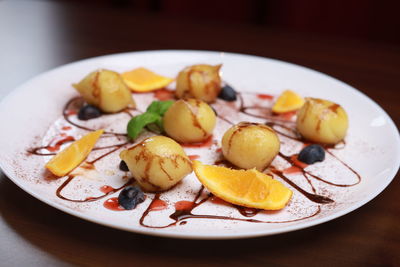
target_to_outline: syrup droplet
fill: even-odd
[[[184,201],[179,201],[175,203],[175,208],[177,211],[180,210],[191,210],[193,207],[195,203],[192,201],[186,201],[182,200]]]
[[[66,113],[66,115],[70,116],[78,114],[77,113],[77,111],[75,110],[68,110],[64,113]]]
[[[184,143],[180,144],[184,147],[189,148],[199,148],[210,147],[212,145],[213,141],[213,137],[211,136],[204,141],[199,143]]]
[[[305,163],[300,161],[297,159],[298,155],[292,155],[290,158],[291,162],[292,160],[293,165],[302,169],[304,169],[309,165]]]
[[[198,159],[200,156],[198,155],[189,155],[189,157],[188,155],[189,159],[193,161],[194,160]]]
[[[174,98],[174,92],[166,89],[159,89],[161,90],[156,90],[154,93],[154,97],[161,101],[164,100],[169,100]]]
[[[149,209],[151,211],[158,211],[166,209],[168,205],[167,204],[166,202],[160,199],[155,199],[152,203]]]
[[[59,150],[62,145],[66,143],[75,141],[75,138],[71,136],[68,136],[58,141],[52,146],[47,146],[46,149],[51,152],[54,152]]]
[[[293,166],[289,167],[283,170],[282,172],[285,174],[291,174],[298,173],[302,173],[302,169],[296,166]]]
[[[112,187],[107,185],[103,185],[105,186],[100,187],[100,191],[106,194],[115,190],[116,189]]]
[[[268,100],[272,100],[274,97],[272,95],[266,94],[258,94],[257,97],[261,99]]]
[[[297,111],[292,111],[290,112],[286,112],[278,115],[277,117],[278,117],[284,120],[291,120],[297,113]]]
[[[118,198],[117,197],[113,197],[113,198],[108,199],[104,202],[103,206],[106,208],[110,210],[117,211],[121,211],[126,210],[120,206],[118,202]]]

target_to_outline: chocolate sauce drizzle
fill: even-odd
[[[130,184],[135,180],[132,178],[126,182],[126,183],[121,186],[117,188],[114,188],[108,192],[96,197],[91,196],[84,199],[78,200],[80,199],[71,199],[66,197],[61,194],[62,190],[77,176],[71,175],[69,175],[67,179],[58,187],[56,191],[56,195],[60,198],[67,201],[80,203],[85,202],[91,202],[96,201],[116,192],[122,189]]]
[[[103,198],[108,195],[112,194],[122,189],[128,185],[132,183],[133,183],[134,179],[132,178],[129,180],[123,185],[121,187],[115,188],[102,195],[95,197],[91,196],[81,200],[71,199],[66,197],[61,194],[61,192],[76,176],[77,175],[70,174],[66,180],[58,187],[56,191],[56,195],[61,199],[73,202],[92,202]],[[87,161],[82,164],[80,168],[89,169],[95,169],[94,163],[102,159],[118,150],[124,146],[128,144],[128,143],[129,142],[121,144],[115,145],[115,148],[99,156],[91,161]],[[109,148],[114,146],[109,146],[107,147],[102,147],[105,148]]]
[[[88,131],[95,131],[96,129],[89,128],[81,125],[74,122],[70,119],[70,116],[76,114],[76,110],[79,110],[79,107],[82,106],[83,102],[83,98],[81,97],[75,97],[68,101],[63,110],[63,116],[66,121],[70,124],[80,129],[82,129]],[[125,133],[119,133],[104,131],[104,134],[109,134],[117,136],[127,136],[127,134]],[[127,114],[131,115],[130,113]]]
[[[115,188],[104,194],[99,196],[93,197],[89,197],[80,200],[67,198],[61,194],[62,190],[77,176],[70,174],[66,180],[58,187],[56,191],[56,195],[61,199],[73,202],[92,202],[103,198],[108,195],[112,194],[122,189],[133,182],[135,180],[133,178],[123,185],[121,187]],[[76,114],[76,110],[83,105],[83,97],[75,97],[68,101],[63,110],[63,116],[66,121],[70,124],[80,129],[88,131],[93,131],[97,130],[80,125],[71,121],[70,116]],[[98,161],[104,158],[130,143],[129,140],[125,142],[106,146],[92,148],[94,152],[95,151],[107,149],[112,149],[105,153],[90,161],[83,162],[80,167],[84,169],[95,169],[94,164]],[[46,152],[42,152],[42,150],[54,151],[57,150],[64,144],[75,141],[75,139],[69,136],[68,136],[58,141],[57,141],[55,145],[47,144],[49,145],[43,146],[35,147],[28,150],[28,153],[35,155],[42,156],[46,156],[55,155],[58,153],[52,152],[48,153]],[[119,138],[121,136],[126,137],[128,134],[124,134],[105,131],[100,138],[117,137]],[[128,110],[123,110],[123,112],[127,113],[130,117],[132,116]]]
[[[88,161],[87,163],[92,165],[96,162],[107,156],[123,147],[130,143],[129,142],[125,142],[125,143],[113,145],[105,147],[100,148],[102,149],[107,148],[113,148],[113,149],[107,152],[102,155],[91,161]],[[99,149],[98,147],[97,150]]]
[[[152,228],[165,228],[173,226],[186,224],[188,219],[212,219],[258,223],[285,223],[294,222],[307,219],[315,216],[321,212],[321,206],[317,204],[316,211],[309,215],[291,220],[281,221],[266,221],[248,218],[255,216],[263,210],[253,209],[230,204],[230,206],[236,209],[244,218],[238,218],[225,216],[196,214],[192,211],[206,202],[212,197],[211,193],[202,198],[205,187],[201,186],[200,190],[197,192],[191,205],[183,209],[175,210],[169,217],[173,222],[163,226],[155,226],[146,224],[145,220],[149,213],[153,211],[151,208],[153,203],[160,200],[161,193],[156,193],[151,202],[141,216],[139,222],[143,227]],[[344,162],[337,157],[331,150],[343,148],[345,144],[343,140],[343,147],[325,146],[325,150],[345,167],[351,171],[357,178],[357,182],[350,184],[339,184],[331,182],[307,171],[305,167],[299,166],[293,161],[292,156],[286,156],[279,152],[279,156],[285,160],[292,166],[298,167],[303,176],[311,187],[312,193],[308,192],[299,186],[281,171],[271,166],[264,172],[269,172],[279,177],[312,202],[319,204],[329,204],[335,202],[330,198],[318,194],[310,179],[312,178],[332,186],[341,187],[348,187],[356,185],[361,182],[361,176],[354,170]],[[257,106],[245,106],[242,94],[238,93],[239,108],[236,111],[251,117],[266,120],[265,124],[275,130],[278,135],[284,136],[292,140],[305,144],[310,143],[303,139],[293,127],[294,122],[280,117],[273,114],[270,108]],[[107,192],[102,195],[83,199],[71,199],[64,196],[62,192],[76,176],[70,174],[67,178],[56,190],[56,195],[61,199],[73,202],[92,202],[101,199],[122,189],[135,181],[133,177],[123,185]],[[76,123],[71,120],[70,116],[76,114],[76,112],[83,103],[82,97],[75,97],[68,101],[63,110],[63,118],[70,124],[80,129],[91,131],[95,130]],[[94,148],[94,150],[111,149],[111,150],[90,161],[86,162],[80,167],[90,169],[95,169],[94,163],[104,158],[130,143],[128,141],[123,143],[107,146]],[[70,138],[60,139],[54,146],[49,145],[33,148],[28,151],[29,153],[40,156],[47,156],[57,154],[52,152],[47,153],[41,151],[57,146],[74,141]],[[101,138],[124,136],[128,135],[124,133],[105,132]],[[217,165],[225,165],[233,168],[230,163],[222,159],[214,163]],[[219,119],[231,125],[236,124],[230,120],[220,115],[217,115]],[[253,114],[250,110],[261,110],[264,114]],[[131,117],[133,116],[128,110],[124,110],[125,113]]]
[[[43,152],[40,151],[44,150],[48,150],[49,147],[51,147],[50,144],[49,145],[37,147],[32,148],[27,151],[28,153],[33,154],[39,156],[46,156],[55,155],[58,153],[54,152],[49,152],[51,153]],[[121,147],[126,145],[130,143],[129,142],[125,142],[119,144],[93,148],[94,151],[99,150],[107,149],[117,147]],[[73,141],[68,140],[68,142],[63,142],[63,144],[65,144]],[[105,137],[100,137],[103,138]],[[59,143],[58,141],[57,144]]]
[[[282,171],[279,171],[275,169],[271,169],[272,172],[277,175],[281,178],[287,183],[289,184],[299,192],[305,196],[307,198],[313,202],[320,204],[325,204],[332,203],[335,201],[325,196],[310,193],[306,191],[299,186],[282,173]],[[314,187],[312,187],[313,189],[313,191],[315,191]],[[311,185],[312,185],[310,182],[308,183]]]
[[[251,106],[245,106],[244,104],[243,93],[238,93],[238,98],[240,102],[238,111],[242,113],[255,118],[264,119],[271,121],[273,121],[277,124],[276,122],[288,123],[289,124],[294,124],[294,122],[289,120],[283,119],[280,116],[274,115],[269,107]],[[264,111],[262,115],[255,114],[250,112],[248,112],[252,110],[260,110]]]
[[[151,207],[154,202],[160,199],[160,193],[155,194],[155,196],[142,215],[139,221],[140,225],[147,228],[153,228],[160,229],[178,225],[182,225],[182,222],[187,222],[184,220],[193,219],[212,219],[223,220],[236,221],[256,223],[285,223],[294,222],[307,219],[317,215],[321,210],[319,206],[315,212],[308,216],[290,220],[278,221],[267,221],[255,219],[250,219],[231,217],[227,216],[213,215],[195,214],[192,212],[193,210],[207,201],[212,197],[212,194],[209,194],[205,197],[201,199],[200,198],[204,190],[204,186],[201,186],[200,190],[197,193],[193,201],[192,200],[193,205],[189,205],[186,209],[177,210],[168,217],[174,221],[166,225],[159,226],[149,225],[145,223],[145,219],[151,211]],[[252,217],[258,214],[262,210],[254,209],[247,209],[247,208],[234,205],[234,206],[243,216],[248,217]]]
[[[67,143],[72,142],[76,139],[72,138],[74,137],[68,136],[56,142],[56,144],[52,145],[50,144],[51,142],[47,145],[45,146],[36,147],[28,150],[28,153],[36,155],[46,156],[50,155],[54,155],[57,153],[53,152],[41,152],[42,150],[53,151],[59,150],[59,149],[62,145]]]

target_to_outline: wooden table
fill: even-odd
[[[84,5],[41,1],[0,1],[0,98],[23,81],[55,66],[84,58],[119,52],[160,49],[192,49],[225,51],[252,54],[288,61],[315,69],[337,78],[357,88],[380,104],[390,115],[396,124],[400,125],[399,93],[400,63],[400,47],[381,43],[371,43],[353,40],[344,40],[334,37],[309,35],[249,25],[162,17],[155,14],[137,14],[133,10],[115,9]],[[0,184],[0,266],[97,265],[168,266],[265,265],[331,266],[400,265],[400,186],[397,177],[386,190],[372,201],[355,211],[338,219],[308,229],[272,236],[251,239],[219,241],[178,240],[140,235],[111,229],[70,216],[39,201],[24,192],[1,173]]]

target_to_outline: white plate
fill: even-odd
[[[0,149],[0,162],[2,170],[17,185],[38,199],[60,210],[87,220],[120,229],[144,234],[182,238],[215,239],[238,238],[268,235],[301,229],[328,221],[353,211],[378,195],[391,181],[399,168],[400,156],[400,144],[398,131],[390,118],[377,104],[355,89],[344,83],[321,73],[299,66],[275,60],[253,56],[227,53],[196,51],[148,51],[104,56],[68,64],[42,74],[14,90],[1,102],[0,109],[1,140]],[[109,210],[103,207],[104,199],[95,202],[75,203],[63,200],[56,196],[55,191],[66,178],[55,180],[45,180],[44,175],[44,165],[48,158],[27,154],[27,149],[47,143],[55,128],[62,126],[61,112],[66,102],[77,94],[70,84],[80,80],[88,73],[96,69],[105,68],[120,72],[143,66],[164,75],[174,77],[183,67],[199,63],[215,64],[222,63],[223,79],[241,92],[255,92],[276,95],[289,88],[302,95],[329,99],[343,105],[351,120],[345,149],[334,151],[336,155],[360,174],[363,178],[359,184],[349,187],[337,187],[312,181],[319,193],[330,197],[335,200],[335,204],[319,205],[307,200],[295,190],[293,199],[283,211],[272,213],[262,213],[256,216],[257,219],[270,221],[293,220],[312,214],[320,207],[321,213],[307,219],[284,223],[256,223],[220,220],[200,219],[187,220],[186,224],[162,229],[144,228],[138,222],[141,214],[151,200],[152,194],[136,210],[119,212]],[[100,170],[78,180],[64,192],[72,197],[93,194],[101,194],[97,187],[102,184],[116,186],[121,184],[123,173],[117,170],[118,162],[118,152],[95,168]],[[174,209],[174,203],[179,200],[191,200],[200,185],[192,173],[181,184],[161,197],[169,203],[168,210],[151,213],[146,222],[153,225],[162,225],[171,222],[168,216]],[[332,170],[332,165],[339,164],[332,159],[312,166],[316,172],[320,172],[337,182],[352,183],[356,178],[349,172],[339,173]],[[234,208],[209,203],[198,208],[194,213],[215,214],[243,218]],[[203,161],[210,161],[219,144],[215,144],[212,148],[200,152]],[[144,108],[147,100],[137,100],[138,104]],[[83,132],[73,130],[73,134],[80,136]],[[307,190],[307,186],[302,181],[298,182]],[[106,198],[117,196],[117,193]],[[125,122],[120,127],[124,128]]]

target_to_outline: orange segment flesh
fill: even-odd
[[[147,92],[163,88],[173,81],[173,79],[159,75],[145,68],[141,67],[121,74],[124,81],[128,87],[132,90],[136,92]]]
[[[234,170],[227,168],[218,166],[204,165],[198,161],[194,161],[193,168],[198,179],[209,191],[218,197],[230,203],[248,207],[269,210],[279,210],[286,206],[292,195],[292,191],[281,183],[270,176],[260,172],[255,169],[247,170]]]
[[[303,105],[305,101],[304,100],[301,96],[294,92],[290,90],[286,90],[279,96],[272,108],[272,111],[276,113],[284,113],[294,111],[300,109]]]
[[[69,146],[64,149],[55,155],[45,166],[49,171],[58,176],[63,176],[67,174],[83,162],[89,154],[93,148],[98,139],[102,134],[105,130],[97,130],[86,135],[74,142]]]

